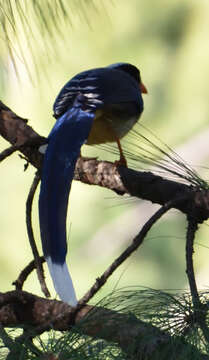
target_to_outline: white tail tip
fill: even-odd
[[[73,307],[77,306],[77,300],[74,287],[66,262],[62,264],[54,263],[53,264],[52,260],[50,256],[45,258],[47,259],[46,260],[48,265],[49,271],[53,281],[55,289],[59,296],[62,301],[67,303]]]

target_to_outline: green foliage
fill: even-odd
[[[170,178],[174,180],[188,184],[202,190],[207,190],[209,186],[208,182],[204,180],[192,166],[186,163],[176,152],[160,139],[149,129],[138,122],[125,139],[122,139],[122,144],[124,149],[124,154],[129,161],[130,166],[136,169],[149,170],[166,178]],[[104,150],[108,150],[109,153],[117,154],[117,147],[113,144],[104,144],[97,146]]]
[[[45,66],[47,62],[50,62],[56,56],[57,48],[56,44],[60,39],[64,37],[64,33],[68,30],[68,25],[72,27],[74,16],[78,17],[83,21],[90,25],[90,18],[89,14],[93,12],[97,14],[97,6],[95,1],[81,0],[78,1],[74,0],[69,1],[65,0],[44,1],[38,0],[19,0],[15,1],[9,0],[2,0],[0,4],[0,13],[1,37],[0,44],[9,55],[17,74],[18,72],[17,58],[24,63],[28,73],[32,79],[33,70],[38,75],[41,69],[39,55],[41,52],[47,57],[44,62]],[[34,70],[30,69],[33,62]]]

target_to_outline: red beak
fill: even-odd
[[[144,84],[141,82],[139,86],[140,88],[141,93],[143,93],[147,94],[148,92]]]

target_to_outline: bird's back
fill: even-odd
[[[63,114],[72,106],[76,96],[80,93],[86,96],[89,107],[98,109],[111,104],[118,104],[126,102],[130,102],[134,103],[138,112],[141,113],[143,109],[143,101],[139,89],[139,85],[135,79],[127,73],[116,69],[112,69],[107,67],[108,68],[97,68],[80,73],[74,77],[68,82],[66,83],[56,98],[53,108],[55,117],[58,118]]]

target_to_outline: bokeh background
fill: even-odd
[[[131,62],[140,68],[143,80],[150,93],[144,97],[145,111],[140,121],[150,129],[159,138],[180,154],[186,163],[190,164],[207,180],[209,173],[207,168],[209,155],[209,44],[208,40],[209,28],[209,1],[176,0],[168,1],[141,0],[97,1],[70,1],[67,7],[68,12],[65,18],[46,17],[48,33],[44,30],[45,22],[37,19],[37,14],[45,3],[40,1],[38,10],[24,5],[24,1],[19,2],[23,7],[30,29],[21,25],[19,9],[16,18],[17,31],[13,33],[12,26],[8,31],[12,44],[12,57],[2,36],[0,42],[0,99],[21,116],[29,119],[29,123],[40,135],[47,136],[54,123],[52,115],[52,104],[58,92],[65,82],[78,72],[90,68],[103,66],[116,62]],[[130,242],[142,225],[156,210],[157,206],[146,202],[120,197],[107,190],[74,182],[70,196],[69,215],[67,226],[69,246],[68,259],[78,296],[82,296],[93,282]],[[186,222],[184,216],[176,211],[171,211],[152,230],[141,248],[120,267],[104,287],[97,297],[101,297],[115,289],[127,286],[139,285],[161,289],[183,289],[188,287],[185,272],[185,240]],[[24,161],[15,154],[0,165],[1,178],[0,183],[0,227],[1,231],[0,252],[0,292],[13,289],[11,284],[32,258],[25,225],[25,203],[35,170],[30,166],[24,173]],[[209,229],[206,223],[201,226],[196,239],[195,252],[195,265],[199,288],[208,288]],[[84,153],[113,161],[116,157],[109,152],[85,146]],[[33,222],[37,244],[41,250],[37,212],[38,191],[33,208]],[[41,294],[35,272],[26,282],[25,289],[34,293]],[[1,138],[0,145],[2,151],[8,144]],[[51,292],[55,295],[47,274]]]

